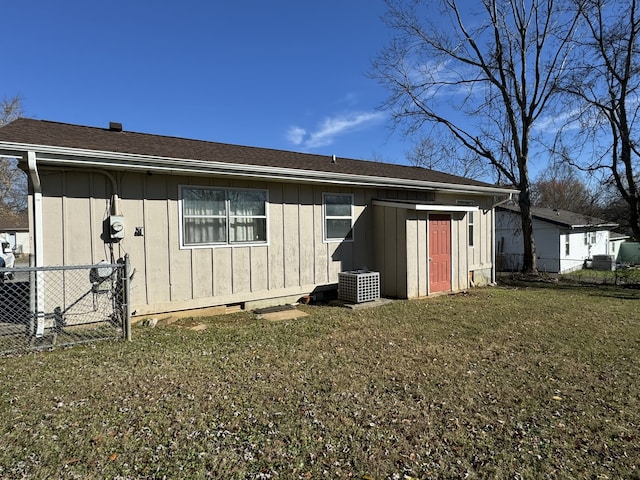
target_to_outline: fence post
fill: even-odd
[[[36,333],[36,307],[35,284],[36,274],[35,270],[30,270],[29,273],[29,323],[27,327],[27,337],[35,337]],[[29,254],[29,267],[35,267],[35,258],[33,254]]]
[[[125,332],[127,341],[131,341],[131,320],[130,297],[130,262],[129,255],[130,254],[126,253],[124,259],[123,280],[124,310]]]

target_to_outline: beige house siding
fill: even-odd
[[[490,200],[479,201],[480,213],[475,220],[474,225],[475,239],[474,246],[469,248],[469,271],[472,273],[471,278],[475,285],[486,285],[492,281],[492,276],[494,257],[494,245],[495,239],[494,224],[495,212],[492,208],[492,204]]]
[[[261,300],[281,296],[293,296],[309,293],[317,286],[337,283],[338,272],[373,265],[373,252],[367,246],[372,244],[371,221],[366,213],[368,204],[376,191],[328,186],[164,175],[127,173],[116,173],[119,193],[118,209],[125,219],[125,238],[113,246],[115,259],[129,253],[134,274],[131,286],[132,309],[138,314]],[[110,259],[110,253],[102,238],[103,220],[108,214],[112,190],[110,178],[102,172],[68,171],[43,171],[44,261],[45,265],[72,265],[93,263]],[[261,189],[268,190],[268,243],[264,245],[240,246],[222,246],[207,248],[180,248],[179,185],[193,185]],[[350,193],[354,196],[354,242],[324,242],[323,234],[322,196],[324,192]],[[142,227],[143,235],[134,236],[136,227]]]
[[[428,212],[372,206],[373,199],[450,202],[454,205],[458,197],[427,192],[310,184],[285,183],[199,176],[184,176],[91,170],[52,170],[42,169],[44,265],[73,265],[93,263],[112,259],[109,247],[103,240],[103,219],[108,217],[112,195],[118,193],[117,208],[125,220],[125,238],[112,246],[114,259],[129,253],[133,274],[131,285],[132,310],[138,315],[220,305],[274,303],[286,297],[293,299],[311,292],[316,288],[336,284],[339,271],[367,268],[381,272],[381,290],[384,295],[403,299],[428,295]],[[229,188],[261,189],[268,191],[268,243],[263,245],[180,248],[180,230],[179,191],[181,185],[215,186]],[[468,247],[466,213],[452,212],[452,290],[469,287],[469,272],[476,268],[491,267],[491,240],[492,211],[480,209],[476,216],[476,242],[473,248]],[[353,194],[354,242],[324,242],[322,200],[325,192]],[[143,235],[133,235],[138,227]]]
[[[429,295],[429,279],[428,210],[415,210],[386,206],[374,206],[373,218],[375,231],[380,232],[375,245],[375,269],[380,271],[381,293],[386,296],[401,298],[413,298]],[[493,211],[490,207],[490,199],[476,199],[472,202],[480,208],[474,212],[474,246],[470,248],[468,234],[469,218],[468,213],[440,211],[433,213],[448,213],[451,218],[451,247],[452,291],[462,290],[470,287],[472,278],[478,284],[477,278],[491,277],[492,261]],[[437,195],[435,203],[456,206],[460,198],[453,195]]]
[[[406,281],[407,285],[406,294],[407,298],[413,298],[428,295],[428,284],[427,267],[428,263],[427,244],[428,240],[427,233],[427,212],[408,212],[410,217],[407,226],[407,253],[406,258],[407,270]]]

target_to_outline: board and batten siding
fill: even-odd
[[[378,235],[375,247],[375,269],[380,271],[381,295],[400,298],[414,298],[429,295],[429,279],[428,210],[412,210],[404,208],[376,205],[373,212],[374,228]],[[493,266],[492,244],[493,240],[493,211],[490,205],[490,199],[477,199],[471,199],[479,208],[474,215],[474,245],[469,247],[469,218],[466,212],[448,212],[451,219],[451,290],[456,291],[468,288],[471,284],[471,277],[478,284],[490,280]],[[439,194],[432,200],[439,204],[457,205],[458,196]],[[448,213],[439,211],[431,213]]]
[[[150,175],[127,172],[74,171],[42,171],[45,251],[44,260],[45,265],[69,265],[88,264],[110,259],[109,249],[102,239],[103,221],[108,215],[113,186],[109,175],[117,180],[119,198],[118,207],[125,220],[125,238],[112,246],[115,259],[129,253],[133,274],[131,285],[132,310],[138,315],[237,303],[254,302],[273,298],[308,294],[316,287],[337,283],[338,272],[373,265],[372,223],[366,210],[375,191],[341,186],[304,185],[212,177],[186,177],[156,174]],[[180,248],[179,185],[212,186],[226,188],[264,189],[268,191],[268,243],[264,245],[211,247],[207,248]],[[352,194],[354,199],[354,242],[324,242],[323,234],[322,196],[326,192]],[[134,235],[137,226],[142,228],[142,235]]]
[[[460,228],[466,230],[460,234],[466,238],[468,247],[467,264],[467,271],[471,273],[469,280],[473,279],[475,285],[483,285],[491,282],[494,258],[494,245],[495,239],[494,224],[495,212],[492,208],[492,198],[484,198],[475,201],[480,210],[474,213],[474,239],[473,246],[469,246],[469,216],[465,214],[464,223]]]
[[[422,191],[364,188],[335,185],[302,184],[205,176],[186,176],[68,169],[63,171],[44,167],[41,171],[43,202],[44,265],[92,264],[111,259],[110,246],[103,241],[103,222],[110,212],[112,194],[118,193],[118,214],[125,216],[125,238],[112,246],[115,260],[129,254],[132,268],[131,295],[132,311],[139,315],[235,304],[256,305],[277,304],[279,299],[294,300],[317,289],[337,284],[339,272],[365,268],[380,271],[381,295],[400,298],[412,298],[429,294],[428,255],[428,212],[371,205],[374,199],[382,199],[456,205],[457,200],[473,201],[480,207],[474,218],[474,245],[470,248],[468,240],[468,215],[464,212],[451,212],[452,262],[452,291],[469,288],[471,272],[492,272],[492,214],[490,197],[451,195]],[[267,190],[268,240],[266,244],[186,248],[180,246],[180,185]],[[323,193],[340,193],[353,195],[353,241],[324,242]]]

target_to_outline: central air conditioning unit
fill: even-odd
[[[606,271],[610,271],[615,270],[615,258],[611,255],[593,255],[592,260],[592,268],[595,270]]]
[[[353,303],[361,303],[376,300],[380,298],[380,289],[379,272],[374,272],[367,270],[355,270],[351,271],[339,272],[338,277],[338,299]]]

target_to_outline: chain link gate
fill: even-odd
[[[18,353],[101,340],[130,339],[129,284],[129,261],[126,255],[124,261],[115,264],[103,263],[92,265],[56,267],[31,267],[0,270],[0,354]]]

